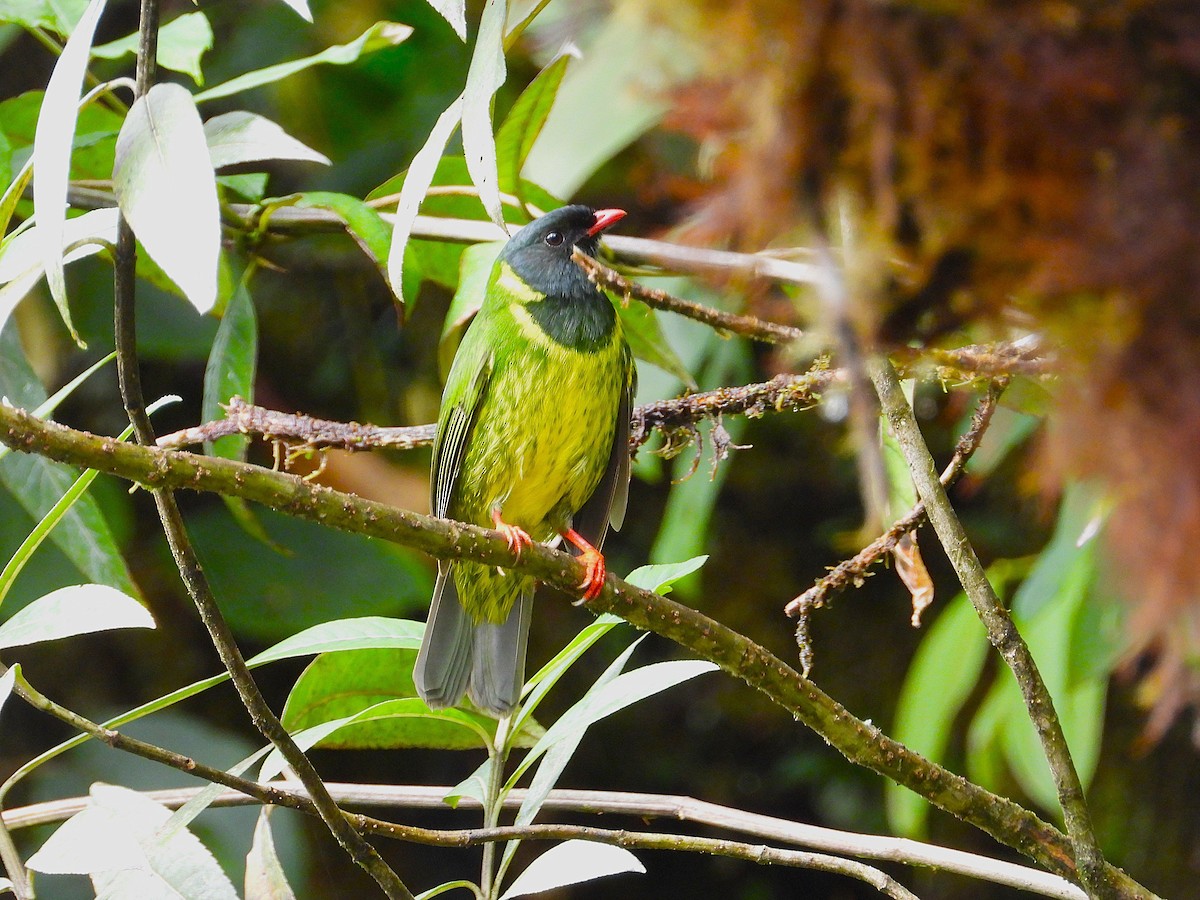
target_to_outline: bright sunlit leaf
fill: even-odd
[[[325,64],[344,65],[354,62],[362,56],[387,47],[398,45],[411,35],[412,27],[399,23],[382,21],[374,24],[349,44],[331,46],[314,55],[270,66],[249,72],[197,94],[195,98],[197,103],[229,96],[247,90],[275,82],[316,65]]]
[[[204,122],[204,133],[207,140],[212,165],[215,169],[250,162],[281,159],[307,161],[330,165],[329,158],[304,144],[284,131],[282,127],[269,119],[255,113],[239,110],[216,116]]]
[[[245,883],[245,900],[295,900],[295,895],[289,884],[276,851],[269,820],[272,807],[265,806],[260,811],[254,832],[252,846],[246,860]]]
[[[630,872],[644,874],[646,869],[633,854],[623,848],[584,840],[572,840],[553,846],[530,864],[503,894],[501,900],[545,892],[566,886],[595,880],[603,877]]]
[[[410,304],[415,298],[403,296],[403,271],[405,252],[420,205],[436,173],[439,161],[452,134],[460,123],[464,97],[460,95],[441,114],[422,147],[414,157],[402,186],[393,224],[393,233],[388,258],[389,283],[395,296],[404,298],[405,304]]]
[[[207,313],[216,303],[221,232],[215,177],[201,121],[190,93],[176,84],[164,83],[156,85],[132,106],[118,137],[113,179],[119,206],[148,254],[179,287],[199,312]]]
[[[71,321],[67,299],[64,273],[63,246],[71,152],[82,85],[97,23],[106,5],[106,0],[91,0],[57,62],[46,89],[36,129],[33,148],[35,174],[33,192],[34,208],[41,235],[41,253],[50,289],[64,322],[77,343],[82,343]]]
[[[0,626],[0,648],[9,648],[85,634],[127,628],[155,628],[155,624],[148,610],[133,597],[105,585],[87,584],[62,588],[44,596],[22,608]]]
[[[478,191],[480,200],[491,219],[502,228],[506,228],[499,191],[496,142],[492,122],[492,106],[495,93],[504,82],[507,74],[503,50],[503,35],[507,5],[505,0],[486,0],[467,77],[462,110],[462,139],[467,168]]]

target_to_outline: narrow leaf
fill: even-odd
[[[332,46],[315,55],[270,66],[241,75],[196,95],[195,99],[197,103],[225,97],[277,81],[316,65],[325,64],[345,65],[356,61],[362,56],[384,48],[400,44],[413,32],[409,25],[385,21],[375,23],[356,39],[348,44]]]
[[[675,376],[687,387],[693,390],[697,389],[697,383],[681,359],[670,345],[662,331],[655,310],[641,303],[617,304],[617,309],[627,341],[636,357],[652,364]]]
[[[645,874],[645,868],[633,854],[620,847],[581,840],[571,840],[554,846],[542,854],[530,864],[503,894],[501,900],[544,892],[613,875],[631,872]]]
[[[20,665],[14,665],[6,670],[2,677],[0,675],[0,711],[8,699],[12,694],[16,678],[20,672]]]
[[[85,634],[127,628],[155,628],[155,624],[148,610],[132,597],[105,585],[87,584],[62,588],[44,596],[22,608],[0,626],[0,648],[9,648]]]
[[[503,35],[507,6],[506,0],[486,0],[466,81],[462,111],[462,136],[465,160],[473,182],[478,190],[480,199],[490,218],[502,228],[506,228],[499,192],[496,143],[492,123],[492,108],[494,95],[507,78],[503,49]]]
[[[39,226],[34,226],[12,237],[3,244],[0,255],[0,328],[4,325],[18,304],[38,284],[44,273],[44,258],[39,254],[46,235]],[[61,232],[61,261],[64,265],[97,253],[116,242],[118,213],[116,209],[99,209],[67,220]]]
[[[286,5],[308,22],[312,24],[313,20],[311,11],[309,7],[308,0],[282,0]]]
[[[78,475],[71,468],[34,454],[12,454],[0,466],[0,480],[34,520],[43,520],[52,539],[88,581],[105,584],[132,595],[136,590],[113,536],[97,503],[81,491],[94,475]],[[45,392],[26,359],[15,328],[11,324],[0,332],[0,396],[7,397],[11,404],[34,409],[46,400]]]
[[[551,746],[545,754],[538,766],[527,793],[518,810],[515,820],[516,825],[529,824],[534,819],[583,739],[587,726],[583,726]],[[593,697],[620,675],[631,656],[647,635],[643,635],[627,647],[607,668],[591,687],[579,703],[587,702],[589,697]],[[515,785],[527,767],[521,765],[506,784],[510,788]],[[504,857],[508,858],[514,853],[519,841],[509,841],[505,848]]]
[[[271,807],[263,807],[260,811],[255,828],[252,846],[246,861],[245,884],[245,900],[295,900],[295,895],[288,882],[277,854],[269,822]]]
[[[901,689],[895,716],[894,737],[935,762],[943,762],[953,722],[977,684],[987,657],[988,644],[985,632],[966,594],[959,594],[941,612],[918,647]],[[898,834],[914,838],[923,836],[930,806],[924,798],[897,784],[889,782],[885,786],[886,809],[891,826]]]
[[[520,96],[507,115],[496,136],[497,159],[500,191],[521,194],[521,170],[546,121],[572,57],[568,54],[562,54],[540,72]]]
[[[314,626],[287,638],[248,660],[248,665],[257,666],[284,659],[343,650],[392,648],[397,649],[419,649],[425,623],[380,617],[362,617],[328,622]]]
[[[466,0],[428,0],[431,7],[446,19],[461,40],[466,41]]]
[[[82,344],[71,320],[65,285],[63,253],[63,235],[65,227],[70,160],[82,84],[97,23],[107,0],[92,0],[67,42],[48,83],[35,132],[33,158],[36,171],[33,194],[35,216],[41,231],[42,257],[51,293],[75,342]]]
[[[248,402],[253,402],[258,343],[257,325],[254,306],[243,278],[226,307],[206,365],[201,416],[203,421],[213,421],[224,417],[223,404],[228,404],[233,395],[240,396]],[[207,453],[229,459],[243,460],[249,439],[242,435],[229,435],[204,445]]]
[[[459,96],[441,115],[422,147],[415,156],[409,168],[402,187],[393,224],[393,232],[388,258],[389,282],[394,295],[403,298],[406,305],[416,298],[404,297],[403,284],[403,270],[405,251],[421,203],[437,170],[438,163],[452,134],[460,122],[463,105],[463,94]]]
[[[240,110],[216,116],[204,122],[204,132],[208,145],[210,157],[214,169],[249,162],[280,159],[308,161],[330,166],[329,158],[304,144],[284,131],[281,126],[267,118],[251,112]]]
[[[518,768],[518,774],[528,769],[533,762],[559,741],[568,740],[597,722],[637,702],[699,675],[718,670],[712,662],[696,660],[677,660],[652,664],[618,676],[595,693],[589,693],[555,722],[522,760]]]
[[[159,83],[133,105],[118,137],[113,177],[115,193],[122,211],[148,253],[201,313],[207,313],[216,302],[218,263],[221,234],[215,178],[201,121],[189,91],[175,84]]]
[[[204,80],[201,65],[202,56],[213,46],[213,33],[210,23],[202,11],[182,14],[162,27],[158,35],[157,62],[161,67],[189,75],[197,85],[202,85]],[[116,59],[128,54],[137,54],[139,34],[135,32],[120,39],[92,48],[92,56],[108,59]]]
[[[375,209],[357,197],[341,193],[313,191],[297,195],[295,205],[300,208],[319,208],[331,211],[344,222],[351,235],[380,271],[387,282],[387,262],[391,237],[391,232],[387,224]],[[396,294],[397,301],[403,299]]]
[[[463,333],[482,304],[490,277],[497,257],[506,243],[502,241],[471,244],[463,250],[460,259],[460,273],[457,286],[445,318],[439,344],[438,363],[443,376],[448,372]]]

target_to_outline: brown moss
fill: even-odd
[[[702,46],[703,73],[678,94],[668,126],[694,137],[713,160],[713,178],[702,193],[693,184],[678,197],[691,205],[690,229],[698,239],[755,249],[823,227],[820,216],[838,196],[854,196],[880,262],[898,260],[874,325],[881,340],[933,339],[967,321],[997,320],[1018,309],[1063,346],[1068,375],[1046,454],[1055,478],[1096,476],[1112,486],[1117,499],[1109,543],[1135,609],[1133,650],[1157,647],[1162,661],[1160,707],[1151,725],[1159,729],[1197,686],[1195,655],[1200,647],[1200,573],[1190,549],[1200,544],[1200,92],[1200,5],[1184,2],[881,2],[869,0],[693,0],[689,15],[671,15],[678,3],[664,4],[661,13]]]

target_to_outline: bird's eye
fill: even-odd
[[[564,241],[564,237],[560,232],[552,231],[545,235],[544,241],[547,245],[555,247],[562,245]]]

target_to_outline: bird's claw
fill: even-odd
[[[519,527],[505,522],[501,518],[499,512],[495,512],[492,517],[495,528],[505,537],[509,549],[519,559],[524,548],[532,546],[533,542],[529,534]]]
[[[578,603],[582,604],[596,599],[603,589],[606,578],[606,565],[604,557],[600,552],[593,549],[591,552],[586,551],[578,558],[587,571],[585,577],[578,587],[583,593]]]

